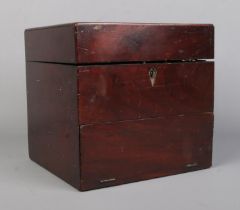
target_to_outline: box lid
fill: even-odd
[[[210,59],[214,58],[214,27],[210,24],[163,24],[109,23],[74,23],[68,24],[29,29],[25,31],[26,61],[37,61],[76,64],[106,63],[123,62],[154,61],[179,60],[206,59]]]

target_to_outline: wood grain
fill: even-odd
[[[79,181],[80,177],[79,172],[79,135],[77,101],[77,69],[73,66],[59,65],[55,64],[33,63],[27,62],[26,70],[27,72],[27,82],[28,128],[29,154],[31,159],[47,169],[72,185],[77,188],[79,188]]]
[[[87,124],[92,123],[124,120],[133,119],[137,119],[167,115],[192,113],[213,112],[214,76],[214,62],[181,62],[179,63],[164,63],[142,64],[103,65],[79,66],[78,68],[79,120],[80,124]],[[149,70],[154,67],[157,71],[156,80],[154,86],[150,85]]]
[[[108,62],[150,61],[172,60],[205,59],[210,59],[214,57],[214,50],[213,42],[214,30],[212,25],[170,24],[76,24],[77,52],[78,63],[85,62],[85,63]]]
[[[214,27],[210,24],[146,24],[124,23],[74,23],[47,27],[29,29],[25,31],[28,122],[29,155],[31,159],[76,188],[83,191],[192,171],[210,167],[212,162],[213,115],[214,89],[214,62],[199,59],[214,59]]]
[[[214,30],[213,25],[193,24],[146,24],[124,23],[75,23],[56,26],[30,29],[25,30],[26,61],[36,61],[75,64],[121,62],[146,61],[178,60],[201,59],[212,59],[214,56]]]
[[[104,187],[158,177],[211,167],[213,125],[213,114],[195,114],[197,115],[173,116],[165,116],[157,118],[101,124],[82,126],[80,130],[81,134],[81,179],[80,190],[86,190]]]
[[[25,30],[25,52],[27,61],[49,62],[62,63],[76,63],[75,36],[75,24],[68,24],[64,25],[57,26],[44,28],[38,28]]]

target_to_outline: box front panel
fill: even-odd
[[[86,66],[78,67],[78,80],[79,120],[80,124],[87,124],[103,122],[110,122],[126,120],[139,119],[167,115],[192,113],[213,112],[213,106],[214,72],[214,62],[181,62],[179,63],[124,64],[120,65],[106,65]]]
[[[209,167],[211,163],[212,146],[213,114],[197,114],[193,115],[167,116],[151,119],[129,121],[101,124],[82,126],[80,130],[81,134],[81,173],[80,190],[86,190],[110,186],[130,182],[185,172]]]
[[[214,44],[213,40],[214,36],[214,30],[213,25],[175,24],[112,24],[102,23],[82,24],[80,23],[76,25],[77,55],[78,63],[95,63],[141,61],[179,60],[200,59],[212,59],[214,55]]]

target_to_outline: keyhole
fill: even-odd
[[[152,78],[156,77],[157,71],[155,68],[151,68],[149,71],[149,75],[151,79]]]
[[[149,71],[150,83],[151,81],[152,88],[154,86],[156,77],[157,76],[157,72],[156,68],[152,67]]]

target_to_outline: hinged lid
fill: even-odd
[[[31,29],[25,30],[26,52],[26,57],[27,61],[37,61],[76,64],[105,63],[124,62],[147,61],[181,60],[204,59],[210,59],[214,58],[214,29],[213,25],[207,24],[145,24],[123,23],[75,23],[69,24]]]

